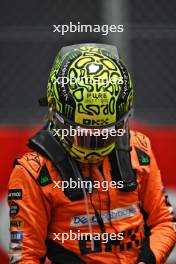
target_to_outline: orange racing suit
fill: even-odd
[[[153,154],[151,148],[149,139],[141,133],[131,132],[130,143],[132,148],[131,153],[131,160],[132,166],[136,173],[137,187],[134,191],[128,192],[123,192],[118,188],[111,188],[104,190],[101,184],[98,189],[86,194],[87,196],[87,204],[89,211],[89,220],[86,211],[85,199],[81,199],[76,201],[70,201],[58,184],[62,180],[58,172],[52,162],[45,157],[34,151],[27,153],[21,158],[18,161],[12,172],[9,183],[10,230],[11,234],[11,240],[9,253],[10,263],[31,264],[44,263],[44,258],[46,254],[52,261],[52,263],[88,263],[101,264],[105,263],[118,264],[134,264],[140,262],[161,264],[165,262],[175,243],[176,239],[176,234],[174,228],[174,217],[170,205],[164,192],[159,170]],[[83,236],[80,241],[77,236],[76,239],[71,239],[71,233],[78,234],[89,233],[91,224],[91,230],[94,234],[101,233],[101,220],[97,220],[97,211],[103,220],[104,228],[108,234],[118,234],[119,236],[115,243],[106,242],[101,239],[94,240],[94,251],[91,250],[91,241]],[[102,162],[101,166],[95,165],[91,165],[91,172],[94,180],[101,182],[104,180],[111,182],[111,164],[107,155]],[[150,158],[150,163],[140,162],[135,149],[136,147],[141,150]],[[82,172],[85,177],[89,175],[90,169],[87,165],[82,165]],[[67,234],[67,240],[61,241],[62,234]]]

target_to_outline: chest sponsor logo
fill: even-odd
[[[131,217],[137,214],[138,212],[138,207],[134,204],[132,205],[127,207],[121,208],[117,208],[110,211],[111,221],[114,221]],[[74,216],[71,220],[71,226],[75,226],[75,227],[88,225],[88,219],[87,215],[81,215],[79,216]],[[110,221],[109,213],[106,211],[101,214],[101,218],[102,217],[104,223],[106,223]],[[90,221],[92,225],[94,225],[98,224],[97,219],[95,215],[90,215]]]
[[[21,200],[22,198],[22,189],[10,189],[8,193],[8,200]]]
[[[13,217],[17,215],[19,211],[19,205],[17,203],[13,202],[10,204],[10,217]]]

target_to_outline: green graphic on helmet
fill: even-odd
[[[53,117],[57,113],[64,120],[71,124],[86,127],[105,127],[117,123],[124,115],[128,113],[131,108],[132,103],[133,91],[132,83],[128,72],[121,60],[119,59],[118,54],[112,54],[106,47],[106,46],[94,44],[83,44],[81,45],[75,45],[62,48],[55,60],[54,64],[49,77],[47,91],[48,104]],[[75,143],[68,147],[70,147],[72,154],[76,156]],[[103,156],[102,152],[96,154]],[[83,147],[78,145],[77,148]],[[112,150],[108,145],[108,149]],[[106,151],[103,152],[107,155]]]

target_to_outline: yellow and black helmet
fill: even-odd
[[[62,133],[58,138],[73,157],[83,162],[96,162],[111,152],[115,146],[118,136],[111,135],[108,131],[124,127],[124,123],[128,118],[132,104],[133,92],[133,88],[129,73],[120,58],[116,47],[110,45],[94,44],[81,44],[63,47],[58,54],[50,73],[47,89],[47,97],[50,114],[50,119],[52,124],[52,128],[61,130],[65,129],[70,132],[70,128],[78,133],[70,133],[63,138]],[[105,130],[109,133],[105,138],[101,132]]]

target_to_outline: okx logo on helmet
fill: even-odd
[[[87,43],[63,47],[58,54],[56,58],[49,77],[47,89],[47,99],[50,113],[51,129],[52,132],[58,130],[56,138],[60,141],[65,149],[75,158],[83,162],[97,162],[110,153],[118,142],[119,130],[122,130],[128,118],[132,104],[133,92],[133,88],[129,73],[120,58],[116,47],[109,45]],[[63,130],[69,131],[74,130],[74,133],[65,133],[64,137],[61,135]],[[104,137],[105,130],[108,136]]]

